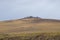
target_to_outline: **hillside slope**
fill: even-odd
[[[59,32],[60,30],[60,20],[49,19],[45,19],[37,17],[25,17],[25,18],[14,20],[2,21],[0,23],[0,33],[5,33],[18,32]]]

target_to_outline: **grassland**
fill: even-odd
[[[43,32],[51,32],[49,31],[54,32],[59,32],[60,30],[60,22],[43,22],[33,23],[29,21],[27,22],[28,21],[18,20],[17,21],[7,22],[0,22],[0,32],[4,33],[7,32],[5,33],[14,32],[38,32],[36,31],[40,32],[38,31]]]
[[[37,32],[39,33],[16,33],[4,34],[0,34],[0,40],[60,40],[60,33],[58,32],[56,32],[52,33],[54,32],[46,33],[41,33]]]
[[[24,19],[12,20],[4,21],[0,21],[0,40],[60,40],[60,20],[47,19],[33,18],[22,18]]]

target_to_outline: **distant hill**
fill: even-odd
[[[54,19],[46,19],[38,17],[34,17],[30,16],[29,17],[25,17],[20,19],[12,20],[0,21],[0,33],[8,33],[17,32],[15,33],[20,32],[59,32],[60,30],[60,20]]]

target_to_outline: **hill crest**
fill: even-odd
[[[54,19],[46,19],[38,17],[28,16],[29,17],[20,18],[22,19],[11,20],[1,21],[4,22],[8,22],[19,21],[31,22],[37,23],[40,22],[60,22],[60,20]]]

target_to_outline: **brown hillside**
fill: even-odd
[[[35,17],[29,16],[31,17],[27,17],[20,19],[14,20],[2,21],[0,23],[0,33],[4,33],[17,32],[59,32],[60,30],[60,20],[50,19],[45,19],[37,17]]]

